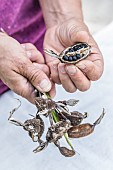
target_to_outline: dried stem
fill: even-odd
[[[55,123],[59,121],[59,119],[57,115],[55,110],[52,111],[52,116]],[[71,143],[68,138],[67,133],[64,133],[64,136],[68,144],[71,148],[73,151],[73,147]],[[51,99],[50,95],[47,93],[46,92],[46,96]]]

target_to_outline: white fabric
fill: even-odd
[[[83,122],[89,122],[93,123],[97,119],[101,113],[104,107],[106,111],[106,114],[100,125],[96,126],[94,133],[84,138],[71,140],[75,149],[78,153],[74,157],[70,158],[66,158],[62,156],[54,145],[50,144],[46,150],[40,153],[35,154],[31,151],[37,147],[37,143],[33,143],[26,132],[21,127],[17,127],[9,123],[7,119],[10,111],[16,106],[18,105],[18,101],[13,98],[21,98],[22,104],[20,108],[14,115],[14,117],[22,121],[23,121],[31,117],[27,114],[36,114],[36,108],[25,100],[10,91],[6,93],[0,97],[0,170],[63,170],[63,169],[67,170],[71,169],[72,170],[113,170],[113,77],[112,79],[113,73],[113,22],[107,28],[96,35],[95,38],[99,45],[102,51],[104,57],[105,63],[105,70],[102,78],[98,81],[92,83],[92,86],[89,91],[85,92],[79,92],[72,94],[66,93],[61,87],[57,87],[57,95],[55,100],[61,99],[65,99],[74,98],[81,100],[72,110],[77,110],[81,112],[89,112],[89,117]]]

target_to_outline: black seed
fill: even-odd
[[[71,48],[70,47],[69,52],[74,52],[74,50],[75,49]]]
[[[84,44],[81,44],[80,47],[83,48],[85,47]]]
[[[80,54],[76,54],[77,59],[80,59],[81,57],[81,55]]]
[[[76,51],[82,48],[81,45],[77,45],[72,48]]]
[[[85,49],[86,48],[89,46],[87,44],[83,44]]]
[[[63,59],[67,61],[68,61],[68,56],[64,55],[66,56],[63,56]]]
[[[73,57],[71,55],[69,58],[69,61],[73,61]]]
[[[73,61],[76,61],[77,59],[77,57],[75,56],[73,56]]]
[[[75,52],[76,51],[78,50],[78,46],[74,46],[73,48]]]
[[[80,44],[77,49],[78,50],[82,48]]]

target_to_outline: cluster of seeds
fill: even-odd
[[[48,49],[44,49],[45,53],[49,54],[51,56],[58,58],[61,62],[66,63],[75,64],[81,60],[85,59],[91,52],[91,47],[86,43],[76,43],[78,44],[74,44],[74,45],[69,47],[62,51],[59,55],[57,54],[53,51]]]
[[[67,157],[71,157],[75,155],[75,151],[69,140],[69,138],[78,138],[86,136],[90,134],[94,131],[96,125],[98,125],[101,121],[105,113],[104,108],[102,113],[98,119],[92,124],[87,123],[81,124],[82,121],[87,117],[87,113],[86,112],[83,114],[77,111],[70,112],[68,106],[75,106],[78,102],[78,100],[73,99],[61,101],[54,101],[45,95],[40,94],[40,97],[36,97],[35,102],[37,108],[37,112],[35,116],[31,115],[34,118],[26,120],[23,124],[22,122],[17,120],[12,117],[13,113],[20,107],[21,103],[21,101],[18,107],[13,109],[10,113],[9,119],[8,120],[15,125],[23,127],[24,130],[27,131],[33,142],[38,142],[38,147],[33,150],[34,154],[35,153],[39,152],[45,149],[50,143],[54,143],[55,145],[59,150],[61,154]],[[50,123],[50,125],[47,130],[44,142],[41,138],[45,130],[45,124],[43,120],[43,115],[47,118]],[[60,140],[63,136],[65,137],[67,142],[68,142],[70,148],[64,147],[66,146],[61,146],[60,141]]]

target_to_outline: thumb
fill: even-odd
[[[25,68],[27,69],[25,70],[24,75],[29,81],[33,86],[41,92],[46,92],[50,91],[52,86],[50,81],[46,74],[41,70],[34,65],[32,64],[31,64]]]
[[[89,31],[86,25],[82,22],[78,20],[77,22],[73,17],[72,19],[69,19],[71,20],[65,22],[58,28],[59,38],[62,43],[64,47],[69,47],[67,46],[72,45],[77,42],[82,42],[86,41],[84,42],[88,41],[89,35]]]

